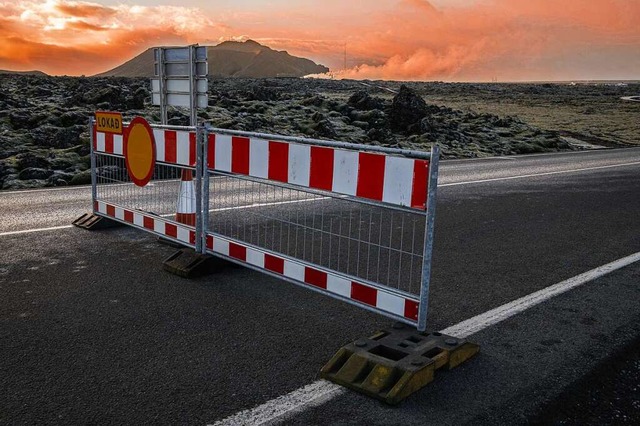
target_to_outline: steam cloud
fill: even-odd
[[[294,54],[309,57],[336,70],[343,68],[343,48],[348,48],[348,67],[337,75],[349,78],[420,80],[485,80],[496,78],[501,80],[622,79],[640,79],[640,0],[472,0],[445,1],[409,0],[356,1],[325,0],[319,8],[317,2],[299,2],[286,8],[263,7],[214,14],[198,8],[163,6],[148,7],[124,5],[109,7],[94,3],[58,0],[37,1],[25,0],[4,3],[0,1],[0,68],[21,69],[38,68],[54,74],[92,74],[117,65],[150,46],[163,44],[216,43],[223,40],[252,38],[277,49],[285,49]]]

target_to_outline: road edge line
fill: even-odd
[[[441,333],[461,338],[465,338],[488,328],[557,296],[632,264],[640,261],[640,251],[633,254],[601,266],[510,302],[456,324],[441,331]],[[255,407],[241,411],[209,426],[225,426],[241,424],[246,425],[267,425],[286,420],[293,415],[323,404],[338,396],[346,393],[348,389],[325,380],[319,380]]]

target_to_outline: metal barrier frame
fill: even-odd
[[[416,326],[419,331],[425,331],[427,322],[439,165],[439,148],[434,145],[429,152],[406,150],[341,142],[218,129],[208,126],[151,126],[156,131],[169,131],[188,132],[189,143],[195,143],[195,164],[185,164],[174,162],[158,162],[175,167],[195,170],[196,212],[196,222],[194,228],[169,219],[122,207],[98,199],[97,155],[125,156],[97,151],[95,124],[93,118],[89,124],[91,147],[91,177],[94,214],[108,218],[169,239],[195,249],[197,253],[212,254],[236,263],[402,322]],[[420,294],[416,295],[332,270],[216,233],[209,230],[210,176],[214,172],[253,181],[314,193],[314,188],[211,169],[208,160],[209,137],[213,134],[250,138],[257,138],[269,141],[333,148],[350,151],[378,153],[396,157],[429,160],[426,187],[425,229],[423,246]],[[392,209],[414,212],[418,209],[348,195],[339,195],[354,202]],[[329,280],[332,284],[333,292],[327,284]],[[350,287],[351,296],[345,295]],[[376,303],[370,303],[375,296]]]

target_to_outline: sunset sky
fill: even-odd
[[[0,0],[0,69],[23,70],[37,69],[51,74],[92,75],[114,67],[154,45],[217,44],[222,41],[254,39],[273,48],[309,58],[337,70],[344,69],[344,46],[347,50],[347,70],[343,75],[350,78],[463,81],[579,80],[588,79],[640,79],[640,0],[300,0],[296,1],[278,0],[95,0],[91,2],[58,0]]]

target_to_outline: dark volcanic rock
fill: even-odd
[[[348,100],[347,104],[358,110],[363,110],[382,109],[384,105],[383,101],[380,99],[371,97],[366,91],[357,91]]]
[[[75,146],[80,143],[79,137],[85,129],[85,126],[78,125],[69,127],[62,128],[49,125],[43,125],[31,131],[31,137],[33,138],[34,144],[44,147],[59,148],[67,148]]]
[[[28,168],[47,168],[50,166],[49,161],[45,158],[35,153],[27,152],[16,156],[16,165],[18,170],[22,170]]]
[[[415,91],[402,84],[398,93],[394,98],[389,113],[390,124],[392,129],[400,132],[407,133],[428,113],[428,108],[426,103],[422,97],[418,95]]]
[[[322,119],[313,126],[312,126],[315,131],[317,137],[328,138],[334,139],[337,135],[334,125],[330,121],[326,119]]]
[[[42,179],[46,179],[50,177],[54,172],[51,170],[30,167],[22,170],[18,175],[19,180]]]

